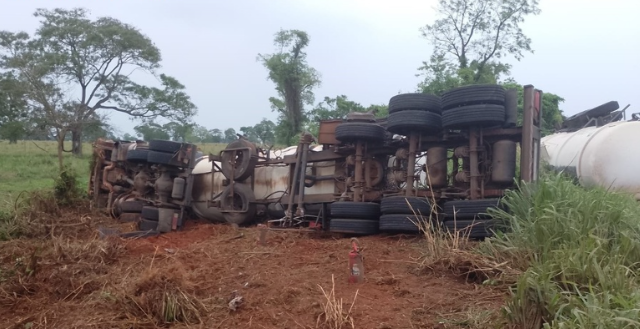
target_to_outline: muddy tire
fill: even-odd
[[[412,215],[417,214],[428,217],[432,210],[432,205],[429,199],[417,197],[395,196],[385,197],[381,200],[380,209],[383,214],[405,214]]]
[[[380,142],[384,140],[385,136],[385,129],[381,126],[374,123],[352,122],[345,122],[338,125],[335,130],[335,137],[338,141],[345,142],[363,141],[372,142]]]
[[[229,179],[239,181],[243,181],[252,175],[258,160],[257,156],[257,152],[254,144],[248,141],[242,139],[238,139],[228,144],[226,149],[249,148],[242,150],[236,151],[235,155],[236,155],[235,161],[233,164],[234,152],[223,152],[222,154],[221,169],[223,174]]]
[[[146,206],[142,208],[141,213],[140,215],[142,219],[145,219],[158,222],[159,218],[159,211],[157,207]]]
[[[149,151],[148,153],[147,162],[149,163],[175,167],[187,167],[187,164],[178,161],[177,154],[171,153],[166,153],[154,151]]]
[[[389,101],[388,108],[389,114],[407,110],[416,110],[432,112],[437,114],[441,113],[441,99],[437,96],[431,94],[419,93],[404,93],[406,94],[401,94],[391,97]]]
[[[158,223],[159,222],[155,221],[149,220],[142,218],[138,224],[139,230],[144,231],[153,231],[157,229]]]
[[[419,216],[404,214],[388,214],[380,216],[379,225],[379,230],[383,232],[394,232],[398,233],[402,232],[411,233],[419,233],[420,231],[419,227],[416,224],[428,219]]]
[[[455,220],[445,221],[443,224],[444,229],[450,234],[459,234],[460,237],[467,237],[473,239],[480,239],[493,236],[493,231],[497,228],[492,220],[484,220]]]
[[[380,215],[380,205],[376,203],[368,202],[357,202],[339,201],[331,204],[331,216],[334,218],[345,218],[367,220],[378,220]]]
[[[128,151],[126,157],[127,162],[142,163],[147,162],[148,155],[149,151],[148,149],[134,149]]]
[[[256,212],[255,197],[254,193],[250,185],[241,183],[233,183],[233,196],[232,193],[232,185],[228,185],[224,190],[220,197],[221,203],[221,210],[226,221],[231,224],[243,225],[251,223],[255,217]],[[225,212],[226,210],[238,211],[245,210],[241,212]]]
[[[338,218],[334,218],[330,220],[329,231],[333,233],[338,233],[358,235],[373,235],[379,232],[378,224],[378,220],[347,219]]]
[[[500,203],[500,199],[480,199],[476,200],[458,200],[445,202],[443,206],[443,211],[446,219],[450,219],[454,218],[458,220],[462,219],[485,218],[491,218],[491,216],[487,214],[488,208],[497,208],[499,207],[504,208]]]
[[[121,212],[124,213],[140,213],[144,207],[144,203],[140,201],[125,201],[120,203],[119,207]]]
[[[173,141],[163,140],[150,140],[148,146],[149,150],[158,152],[169,153],[175,153],[179,151],[182,147],[183,143]]]
[[[486,104],[481,104],[477,105],[470,105],[447,110],[442,113],[442,126],[451,129],[456,129],[467,128],[472,126],[479,127],[487,127],[500,126],[506,121],[506,114],[504,106],[500,105]]]
[[[481,104],[488,104],[503,105],[504,107],[506,93],[505,89],[500,85],[488,84],[483,85],[472,85],[454,88],[442,94],[441,101],[443,113],[450,109],[462,106]]]
[[[442,120],[439,114],[418,110],[403,110],[405,111],[395,112],[389,115],[386,129],[390,132],[397,134],[405,135],[411,132],[419,132],[423,134],[436,134],[442,130]]]

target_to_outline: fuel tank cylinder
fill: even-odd
[[[582,186],[600,186],[611,190],[630,193],[640,200],[640,171],[638,167],[640,160],[640,154],[634,145],[640,138],[640,121],[619,121],[599,127],[588,127],[574,132],[558,133],[544,137],[541,141],[541,159],[547,163],[556,170],[562,170],[576,177]]]
[[[213,221],[225,221],[220,209],[209,205],[211,201],[216,201],[220,198],[211,199],[224,190],[223,182],[225,178],[221,172],[212,172],[212,165],[207,155],[197,159],[195,167],[192,173],[194,177],[192,196],[192,208],[199,217]],[[253,192],[256,200],[277,199],[281,198],[288,191],[290,167],[286,164],[274,164],[266,166],[255,167]],[[318,180],[312,186],[305,189],[305,195],[311,196],[321,194],[330,194],[335,193],[335,180]],[[307,164],[307,173],[311,173],[314,166],[316,176],[331,176],[335,174],[335,161],[324,161]],[[297,148],[293,146],[282,150],[272,151],[271,158],[295,154]],[[320,151],[323,146],[314,146],[311,151]],[[250,184],[251,177],[245,183]],[[221,164],[216,161],[217,166]]]

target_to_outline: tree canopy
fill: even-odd
[[[87,10],[80,8],[71,9],[37,10],[33,16],[40,19],[40,26],[32,37],[25,32],[0,31],[0,71],[11,73],[20,82],[14,86],[23,94],[34,117],[40,118],[38,124],[54,129],[59,141],[63,141],[67,132],[72,134],[73,145],[72,152],[77,155],[81,154],[82,133],[86,126],[95,122],[98,111],[116,111],[144,120],[162,117],[184,121],[192,117],[197,109],[177,79],[157,72],[160,67],[161,53],[151,40],[135,27],[110,17],[100,17],[94,20],[90,19]],[[157,77],[161,87],[144,86],[130,79],[133,72],[143,72]]]
[[[275,34],[274,42],[277,52],[270,54],[259,54],[258,59],[269,72],[268,78],[274,83],[278,96],[270,98],[272,109],[278,112],[279,116],[276,134],[280,141],[285,144],[293,143],[293,137],[301,131],[306,118],[305,105],[312,105],[314,101],[313,89],[321,84],[320,73],[307,64],[305,49],[309,43],[309,37],[306,32],[299,30],[281,30]]]

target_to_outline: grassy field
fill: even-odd
[[[10,144],[5,140],[0,140],[0,208],[7,206],[20,192],[52,188],[54,180],[58,173],[58,164],[56,142],[52,141],[20,141],[16,144]],[[90,169],[89,162],[92,150],[91,143],[83,143],[83,158],[73,157],[70,153],[65,153],[65,163],[78,173],[80,185],[84,188],[88,183]],[[226,144],[210,143],[196,144],[204,154],[212,153],[216,154],[226,146]],[[64,147],[70,150],[70,141]]]

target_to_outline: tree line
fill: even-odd
[[[328,96],[316,104],[314,91],[322,84],[321,74],[307,62],[306,50],[310,42],[309,34],[301,30],[280,30],[274,34],[274,52],[257,55],[275,89],[274,96],[269,98],[270,110],[278,115],[275,122],[264,118],[253,126],[212,130],[193,121],[197,108],[177,78],[161,73],[161,52],[150,39],[134,26],[109,17],[90,18],[85,8],[37,10],[34,15],[41,23],[33,36],[23,32],[0,31],[0,138],[16,141],[21,138],[58,140],[58,153],[61,165],[63,151],[82,155],[82,142],[102,137],[130,140],[169,139],[180,141],[222,143],[229,142],[241,134],[256,142],[267,145],[295,145],[299,134],[306,131],[317,134],[319,120],[344,118],[349,111],[370,112],[381,118],[388,114],[386,104],[360,104],[344,95]],[[472,84],[498,83],[508,87],[522,88],[510,75],[511,65],[505,61],[510,58],[521,60],[526,53],[532,53],[531,41],[520,27],[526,16],[539,15],[538,0],[440,0],[437,9],[438,19],[420,29],[420,33],[433,47],[432,55],[417,70],[422,79],[414,91],[439,94],[451,88]],[[564,100],[559,96],[545,91],[543,133],[551,132],[564,120],[558,104]],[[113,112],[124,113],[138,120],[134,135],[117,136],[106,117]],[[133,79],[132,72],[154,76],[158,83],[154,86],[141,85]],[[66,140],[72,141],[71,150],[63,149]]]

